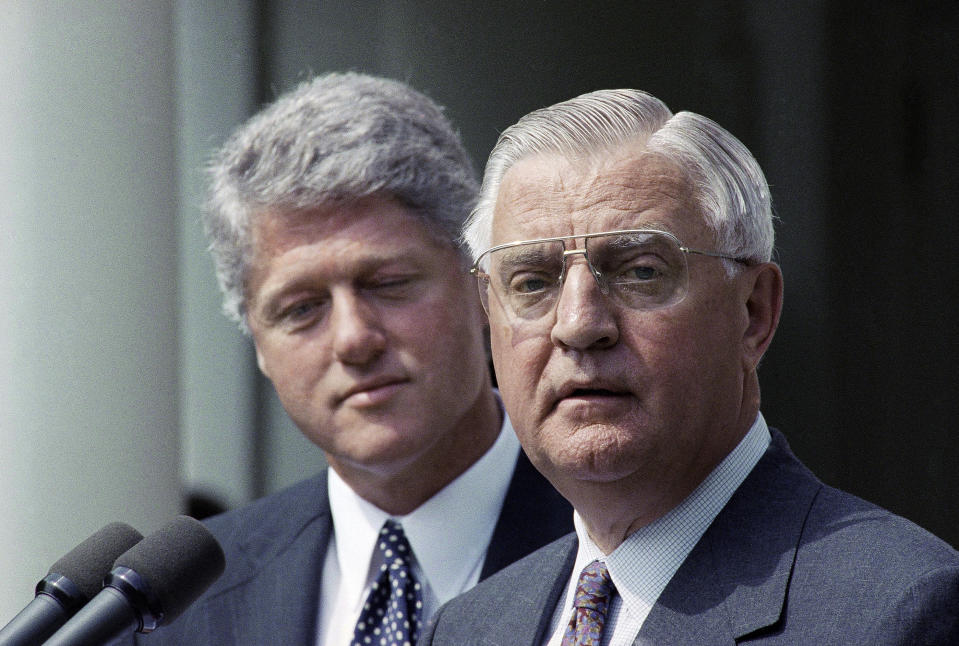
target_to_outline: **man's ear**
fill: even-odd
[[[263,375],[269,378],[269,375],[266,369],[266,362],[257,345],[254,343],[255,350],[256,354],[257,364],[259,368]]]
[[[743,360],[747,369],[755,370],[772,340],[780,318],[783,296],[783,278],[779,266],[771,261],[746,268],[747,276],[743,277],[745,281],[746,298],[745,302],[748,318],[748,324],[743,337]]]

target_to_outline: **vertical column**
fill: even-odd
[[[38,2],[12,0],[0,12],[0,142],[0,440],[0,622],[4,623],[33,596],[32,586],[65,551],[110,520],[124,520],[147,534],[180,510],[177,427],[176,191],[174,162],[172,2]]]
[[[180,381],[179,394],[183,473],[188,490],[228,507],[238,506],[256,495],[255,436],[259,402],[258,375],[252,344],[220,310],[221,300],[201,223],[201,209],[206,190],[203,169],[213,150],[221,144],[233,129],[255,111],[256,81],[255,3],[221,3],[187,0],[176,3],[174,21],[176,38],[177,152],[179,203],[179,300]]]

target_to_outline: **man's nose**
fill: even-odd
[[[566,260],[567,266],[556,309],[555,321],[551,331],[551,339],[556,346],[578,350],[601,349],[614,345],[618,340],[618,324],[609,302],[585,257],[569,255]]]
[[[333,295],[331,322],[333,353],[337,360],[347,365],[362,365],[374,360],[386,349],[386,334],[379,314],[375,308],[354,291],[345,290]]]

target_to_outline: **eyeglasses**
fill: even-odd
[[[658,230],[639,229],[604,232],[512,242],[492,247],[479,256],[470,271],[476,277],[482,303],[488,314],[491,293],[514,319],[537,320],[551,313],[558,299],[568,270],[567,258],[581,254],[603,293],[617,303],[634,310],[653,310],[677,304],[686,296],[688,289],[687,254],[694,254],[746,263],[741,259],[719,253],[685,247],[673,234]],[[580,248],[567,248],[567,241],[583,240]]]

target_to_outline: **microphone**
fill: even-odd
[[[108,524],[79,544],[54,564],[46,577],[36,584],[36,597],[0,631],[0,646],[39,646],[101,590],[104,577],[108,574],[115,559],[144,538],[137,530],[123,523],[116,522]]]
[[[117,558],[99,593],[46,642],[45,646],[97,646],[134,631],[147,633],[174,620],[222,574],[226,563],[223,551],[213,536],[200,522],[188,516],[178,516]]]

